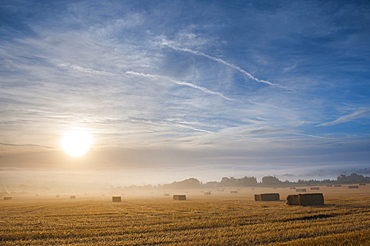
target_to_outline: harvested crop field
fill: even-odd
[[[330,193],[331,188],[324,188],[325,206],[287,206],[284,201],[254,201],[252,194],[246,187],[234,196],[227,191],[222,195],[212,191],[213,196],[205,196],[199,192],[188,193],[186,201],[175,201],[170,197],[153,194],[148,197],[123,197],[121,203],[115,203],[108,197],[85,197],[72,200],[67,196],[55,197],[14,197],[11,201],[0,200],[0,245],[299,245],[370,245],[370,196],[367,188],[356,193],[348,193],[348,189],[344,188],[342,193],[338,192]],[[281,199],[285,199],[287,193],[292,191],[288,189],[274,189],[282,194]],[[269,189],[262,189],[256,192],[262,192]]]

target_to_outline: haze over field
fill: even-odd
[[[340,174],[370,167],[370,1],[231,1],[113,1],[67,1],[3,0],[0,6],[0,183],[13,182],[67,183],[76,184],[147,184],[166,183],[191,177],[204,181],[219,180],[225,176],[232,177],[275,175],[282,179],[313,178],[335,178]],[[80,156],[69,156],[60,144],[64,133],[73,130],[83,131],[92,137],[89,152]]]

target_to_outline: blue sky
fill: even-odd
[[[126,1],[50,1],[11,0],[0,3],[0,150],[2,168],[50,169],[76,165],[82,170],[103,169],[130,173],[130,178],[135,177],[135,170],[153,175],[156,182],[168,181],[160,175],[171,169],[170,180],[192,176],[205,180],[231,176],[256,175],[260,173],[275,175],[293,172],[297,175],[319,169],[339,170],[364,168],[370,166],[370,27],[370,3],[365,1]],[[77,161],[64,156],[60,148],[60,139],[64,131],[76,128],[88,130],[94,137],[92,150],[83,158]]]

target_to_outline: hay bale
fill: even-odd
[[[170,194],[169,193],[165,193],[165,194],[162,195],[164,196],[170,196]]]
[[[367,183],[361,183],[358,185],[363,186],[367,185],[365,184]]]
[[[306,194],[288,195],[286,204],[291,205],[311,206],[320,205],[324,205],[324,198],[322,193],[308,193]]]
[[[209,192],[204,192],[204,195],[211,195],[211,191],[207,191]]]
[[[310,190],[320,190],[320,188],[318,187],[310,187]]]
[[[256,194],[254,195],[255,201],[278,201],[280,200],[280,196],[279,193],[266,193],[262,194]]]
[[[76,199],[76,196],[70,196],[70,199]]]
[[[289,205],[300,205],[299,199],[299,195],[295,195],[295,194],[293,195],[288,195],[286,200],[286,204]]]
[[[186,195],[173,195],[173,200],[186,200]]]
[[[290,187],[290,189],[296,189],[296,187]]]
[[[353,186],[348,186],[349,189],[355,189],[360,187],[357,185],[351,185]]]
[[[121,202],[121,196],[112,196],[112,202]]]
[[[296,189],[296,192],[306,192],[306,189]]]
[[[335,184],[334,187],[341,187],[341,185],[339,184]]]
[[[315,205],[324,205],[324,198],[322,193],[308,193],[306,194],[299,194],[299,197],[300,205],[304,206]]]
[[[239,192],[236,190],[234,190],[229,192],[232,194],[235,194]]]
[[[12,197],[4,197],[4,200],[12,200]]]
[[[326,187],[332,187],[334,185],[326,185]]]

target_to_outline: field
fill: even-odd
[[[271,245],[293,245],[298,246],[307,245],[370,245],[370,185],[351,190],[346,187],[320,187],[320,192],[324,192],[326,206],[285,206],[286,195],[297,193],[289,188],[259,188],[254,190],[243,188],[233,195],[229,191],[238,189],[211,190],[211,195],[204,195],[200,190],[180,191],[164,191],[148,192],[147,196],[128,194],[122,195],[122,202],[111,202],[111,196],[77,195],[77,199],[69,199],[69,195],[53,196],[19,196],[9,200],[0,199],[0,245],[7,245]],[[281,196],[281,201],[265,202],[257,202],[253,200],[253,193],[278,192]],[[173,201],[171,196],[176,193],[187,195],[187,201]],[[169,197],[163,196],[163,192],[171,193]]]

